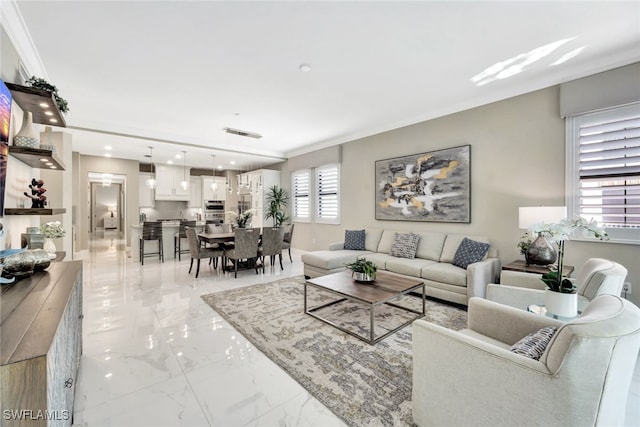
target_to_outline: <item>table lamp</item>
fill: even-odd
[[[114,216],[114,212],[116,212],[117,206],[113,205],[108,205],[107,208],[108,212],[112,213],[111,214],[111,218],[115,217]]]

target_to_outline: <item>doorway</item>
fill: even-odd
[[[126,180],[126,175],[118,175],[90,173],[89,178],[90,191],[89,194],[89,234],[97,235],[105,233],[120,235],[125,230],[126,224],[126,208],[125,204]]]

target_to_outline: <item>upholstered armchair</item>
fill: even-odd
[[[640,346],[640,309],[628,301],[614,295],[599,295],[586,307],[581,317],[566,323],[476,297],[469,299],[468,329],[455,331],[421,320],[413,322],[413,416],[417,426],[614,426],[623,424],[627,397]],[[511,351],[511,347],[529,334],[549,326],[556,326],[555,332],[537,360]]]
[[[234,244],[234,248],[225,250],[225,257],[233,261],[234,265],[234,277],[237,277],[238,264],[240,260],[245,259],[250,263],[253,263],[257,275],[258,271],[256,260],[258,256],[258,249],[260,233],[260,228],[237,228],[235,231]]]
[[[188,241],[191,258],[189,272],[190,275],[193,265],[194,258],[197,262],[197,265],[195,277],[197,278],[199,274],[200,264],[200,259],[213,259],[213,264],[214,268],[217,268],[217,260],[224,256],[224,250],[217,246],[204,248],[197,236],[196,228],[186,226],[185,229],[185,233]]]
[[[282,258],[283,242],[285,231],[284,227],[263,227],[262,232],[261,244],[258,249],[258,255],[261,259],[263,272],[265,271],[265,256],[270,256],[270,265],[274,265],[276,254],[279,258],[281,270],[283,270]]]
[[[627,275],[627,269],[616,262],[600,258],[589,258],[578,271],[578,276],[574,279],[577,288],[578,300],[578,307],[581,308],[585,306],[595,297],[602,294],[620,295]],[[538,274],[503,271],[501,275],[501,284],[488,284],[486,291],[486,298],[490,300],[525,310],[532,304],[544,305],[544,292],[545,286]]]

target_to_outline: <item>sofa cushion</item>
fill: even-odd
[[[513,345],[510,349],[514,353],[522,355],[535,360],[539,360],[557,329],[555,326],[548,326],[526,336]]]
[[[482,260],[486,255],[490,245],[487,243],[478,242],[464,237],[455,254],[453,264],[459,267],[466,269],[468,265]]]
[[[422,268],[435,263],[435,261],[428,260],[417,258],[412,259],[402,258],[391,258],[386,261],[385,269],[388,271],[400,274],[407,275],[415,277],[420,277],[421,275]]]
[[[466,270],[448,263],[438,263],[433,263],[422,268],[420,277],[437,282],[446,283],[452,285],[466,287],[467,274]]]
[[[445,240],[443,247],[442,253],[439,260],[441,262],[449,263],[453,263],[455,255],[460,244],[465,237],[476,241],[485,243],[489,243],[489,239],[484,236],[461,235],[455,234],[448,234]]]
[[[343,250],[334,250],[332,251],[325,250],[321,251],[316,251],[303,253],[301,257],[304,264],[308,264],[320,268],[327,270],[343,267],[347,264],[355,261],[360,256],[367,256],[371,252],[365,251]]]
[[[395,256],[396,257],[412,259],[416,257],[415,256],[420,236],[416,234],[412,233],[396,233],[394,239],[389,255]]]
[[[376,252],[378,251],[378,246],[382,235],[383,229],[367,229],[365,235],[365,249],[369,251]]]
[[[361,230],[345,230],[344,245],[344,249],[351,250],[365,250],[365,230],[363,229]]]
[[[446,233],[434,232],[428,232],[424,231],[422,232],[413,232],[420,236],[416,253],[416,257],[439,262],[446,236]]]
[[[378,253],[388,254],[390,251],[395,238],[396,231],[390,230],[383,230],[383,231],[377,250]]]
[[[357,257],[360,258],[365,258],[370,261],[371,261],[377,266],[379,270],[386,270],[386,263],[390,260],[398,259],[397,258],[387,254],[379,253],[366,253]]]

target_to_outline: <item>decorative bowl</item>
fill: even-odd
[[[372,276],[365,273],[359,272],[352,272],[352,279],[356,282],[366,284],[370,284],[374,282],[375,280],[375,275]]]

